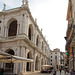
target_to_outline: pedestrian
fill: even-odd
[[[66,69],[64,69],[65,75],[66,73]]]
[[[60,70],[60,75],[61,75],[61,68]]]
[[[56,75],[56,70],[54,68],[52,72],[54,74],[52,75]]]
[[[70,75],[73,75],[74,69],[72,68],[70,72]]]

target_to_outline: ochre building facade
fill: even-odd
[[[69,0],[68,7],[67,17],[68,25],[66,36],[66,50],[68,53],[67,58],[69,58],[65,61],[67,61],[67,65],[69,69],[70,69],[74,68],[75,71],[75,1],[75,0]]]

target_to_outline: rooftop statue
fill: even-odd
[[[22,0],[22,5],[24,5],[24,0]]]
[[[25,3],[27,7],[28,5],[28,0],[25,0]]]
[[[4,2],[3,6],[4,4],[3,11],[6,9],[6,4]]]

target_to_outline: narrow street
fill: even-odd
[[[48,74],[50,73],[44,73],[36,72],[32,73],[34,72],[31,73],[31,72],[24,74],[27,75],[53,75],[52,73]],[[71,75],[68,73],[65,74],[63,70],[61,73],[62,74],[60,74],[59,70],[56,75]]]

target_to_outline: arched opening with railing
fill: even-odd
[[[12,20],[14,21],[10,22],[8,32],[8,37],[11,36],[16,36],[17,34],[17,20]]]

